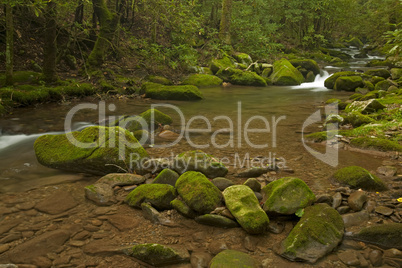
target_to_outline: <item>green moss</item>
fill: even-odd
[[[345,44],[346,42],[349,46],[353,46],[357,48],[362,48],[364,45],[359,38],[355,37],[350,38],[352,39],[346,40],[345,39]]]
[[[265,80],[254,72],[244,71],[237,69],[231,68],[227,68],[225,69],[221,69],[215,74],[225,82],[229,82],[236,85],[253,86],[266,86],[267,84]]]
[[[153,83],[155,83],[165,85],[173,85],[173,83],[168,79],[164,77],[158,76],[150,75],[146,77],[147,80]]]
[[[378,83],[385,80],[383,77],[375,76],[373,76],[370,80],[370,81],[374,86]]]
[[[88,83],[79,83],[81,84],[76,84],[65,86],[60,86],[55,88],[55,90],[60,92],[64,95],[74,97],[90,96],[96,93],[96,90],[93,85],[92,85]]]
[[[351,112],[346,115],[343,116],[344,120],[344,124],[350,124],[354,127],[359,127],[359,126],[371,123],[373,123],[375,120],[368,116],[362,114],[358,112]]]
[[[87,189],[93,193],[96,193],[95,186],[93,185],[89,185],[84,188]]]
[[[166,86],[154,83],[148,82],[144,83],[140,91],[140,94],[145,94],[146,97],[155,99],[164,100],[182,100],[186,101],[193,100],[199,100],[203,98],[202,94],[197,87],[192,85],[172,86]]]
[[[142,130],[137,130],[133,132],[134,137],[139,141],[142,141],[142,144],[144,144],[148,142],[151,137],[151,134],[146,130],[140,129]]]
[[[175,185],[179,194],[183,199],[186,204],[192,209],[197,212],[203,214],[207,214],[214,210],[217,207],[221,205],[221,201],[222,197],[220,190],[207,179],[202,173],[193,171],[188,171],[181,175],[177,181]]]
[[[402,78],[402,68],[392,68],[391,71],[391,75],[393,80],[397,80]]]
[[[127,204],[137,208],[141,208],[141,204],[144,202],[148,202],[157,209],[162,210],[170,209],[172,208],[170,203],[176,198],[177,194],[175,189],[173,186],[166,184],[142,184],[135,189],[127,195],[126,200]]]
[[[158,126],[159,124],[164,125],[170,125],[173,121],[171,117],[163,113],[156,109],[148,109],[148,110],[140,114],[140,115],[148,124],[149,125],[154,124],[154,126]]]
[[[42,74],[37,72],[27,71],[17,71],[13,73],[13,78],[12,83],[15,84],[39,84]],[[0,87],[6,86],[5,85],[5,75],[3,74],[1,75],[0,76]]]
[[[178,212],[185,217],[190,218],[192,219],[196,217],[196,212],[195,212],[185,203],[181,200],[176,198],[172,201],[171,202],[171,206]]]
[[[240,251],[234,250],[224,250],[217,255],[212,259],[210,263],[209,268],[226,268],[230,267],[237,268],[256,268],[261,266],[259,262],[246,253]]]
[[[235,66],[232,61],[228,56],[225,56],[221,59],[213,59],[210,64],[210,68],[213,73],[215,74],[221,69],[231,68],[235,68]]]
[[[337,170],[332,177],[332,179],[339,183],[350,186],[350,187],[358,189],[360,188],[369,191],[382,191],[387,189],[386,185],[376,176],[372,174],[364,168],[357,166],[350,166]]]
[[[381,67],[386,66],[392,68],[394,67],[394,64],[389,60],[373,60],[366,64],[366,67]]]
[[[362,138],[358,138],[352,139],[350,144],[353,146],[366,149],[372,149],[382,151],[395,151],[402,152],[402,146],[398,142],[392,141],[385,139],[380,138],[360,137]]]
[[[324,86],[330,89],[334,89],[336,80],[340,77],[347,76],[356,76],[357,74],[356,72],[350,71],[346,71],[344,72],[339,72],[335,73],[326,79],[324,83]]]
[[[300,59],[298,60],[290,60],[290,63],[296,68],[300,67],[313,72],[315,76],[316,75],[320,74],[320,69],[316,61],[309,59]]]
[[[358,76],[342,76],[338,78],[337,78],[335,82],[334,89],[338,91],[344,90],[347,91],[353,91],[357,88],[359,87],[363,87],[364,85],[362,77]]]
[[[380,90],[387,91],[389,87],[393,85],[390,81],[386,80],[378,82],[375,86],[375,90],[380,91]]]
[[[243,64],[247,66],[246,68],[252,63],[252,59],[248,54],[244,53],[236,53],[232,56],[235,58],[238,63]]]
[[[274,84],[282,86],[287,85],[299,85],[304,82],[304,78],[302,74],[287,60],[286,59],[282,59],[280,60],[275,62],[273,66],[273,72],[270,77]]]
[[[217,86],[221,85],[223,81],[218,77],[213,75],[203,74],[193,74],[189,76],[181,83],[184,85],[193,85],[199,87]]]
[[[389,78],[391,75],[389,71],[385,69],[370,69],[365,72],[365,74],[373,76],[381,77],[385,79]]]
[[[310,134],[306,136],[305,135],[306,140],[312,141],[315,142],[320,142],[332,139],[339,133],[336,131],[324,131],[322,132],[318,132]]]
[[[179,177],[179,175],[174,171],[170,169],[166,168],[167,169],[163,169],[154,180],[153,183],[165,184],[169,184],[173,186],[175,186],[176,182]]]

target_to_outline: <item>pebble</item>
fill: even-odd
[[[366,194],[362,191],[354,191],[348,198],[348,205],[355,211],[360,211],[363,207],[364,204],[367,200],[368,199]]]
[[[385,250],[383,255],[384,257],[397,258],[402,258],[402,251],[401,251],[397,249],[393,248],[391,249]]]
[[[112,207],[100,207],[96,208],[93,212],[94,214],[98,216],[103,215],[108,215],[115,214],[117,210],[116,208]]]
[[[332,196],[333,200],[332,206],[335,210],[336,209],[341,205],[342,201],[342,194],[339,192],[336,193]]]
[[[356,266],[360,265],[360,261],[357,255],[357,252],[353,250],[347,250],[349,251],[338,252],[337,255],[340,260],[345,264],[351,266]]]
[[[77,240],[71,240],[69,243],[70,246],[79,247],[81,247],[85,245],[86,243],[85,241]]]
[[[343,214],[345,214],[349,212],[350,211],[350,207],[348,206],[342,206],[337,208],[338,213],[342,215]]]
[[[370,200],[367,203],[366,210],[370,213],[374,212],[375,210],[376,205],[377,205],[376,201]]]
[[[327,194],[322,194],[324,195],[318,195],[316,198],[315,204],[316,203],[326,203],[331,206],[333,202],[333,198],[332,196]]]
[[[382,166],[377,169],[377,173],[383,175],[387,177],[391,177],[395,176],[397,172],[397,168],[392,166]]]
[[[378,250],[372,250],[369,255],[369,259],[373,266],[377,267],[381,265],[382,263],[382,258],[383,254],[382,251]]]
[[[389,216],[393,214],[394,210],[388,207],[384,206],[378,206],[375,208],[375,212],[381,214],[385,216]]]
[[[222,251],[228,249],[228,247],[225,242],[221,241],[213,241],[209,244],[208,249],[213,255],[216,255]]]
[[[73,238],[76,240],[83,240],[89,237],[90,237],[91,233],[87,232],[89,231],[84,230],[76,234]]]

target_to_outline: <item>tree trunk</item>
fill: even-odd
[[[223,0],[222,5],[222,11],[220,27],[219,36],[220,40],[224,42],[226,44],[230,44],[231,42],[230,29],[231,22],[232,6],[232,0]]]
[[[44,43],[44,55],[43,70],[44,80],[49,83],[53,82],[57,80],[56,66],[57,48],[56,35],[57,37],[56,26],[56,4],[53,0],[47,3],[45,14],[45,25],[44,36],[45,34]]]
[[[6,4],[5,9],[6,7],[6,61],[6,85],[12,85],[13,81],[13,75],[14,55],[14,40],[13,36],[14,32],[13,18],[12,7],[10,4]]]
[[[79,0],[78,5],[75,11],[75,17],[74,21],[79,24],[82,24],[83,23],[84,9],[84,5],[83,0]]]
[[[94,47],[88,58],[87,64],[91,68],[96,68],[101,66],[104,60],[106,52],[109,50],[113,42],[116,30],[117,30],[119,19],[118,13],[110,11],[107,5],[106,0],[93,0],[94,9],[98,19],[100,27],[100,31]]]

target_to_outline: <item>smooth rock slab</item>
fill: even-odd
[[[162,245],[158,244],[140,244],[124,251],[126,254],[144,262],[150,264],[154,266],[162,266],[172,264],[176,264],[184,262],[188,262],[190,260],[190,256],[187,250],[182,248],[175,248]]]
[[[53,215],[62,213],[63,212],[67,211],[77,206],[78,204],[75,200],[71,195],[71,194],[65,191],[59,190],[50,196],[46,198],[40,202],[36,204],[35,209],[42,212]]]
[[[290,233],[286,239],[284,239],[276,250],[278,254],[292,261],[305,261],[313,263],[333,250],[342,240],[344,232],[344,224],[342,218],[336,210],[323,203],[305,208],[305,213],[297,224]]]
[[[354,213],[350,213],[342,215],[342,218],[344,222],[345,228],[349,228],[348,227],[360,225],[365,223],[370,220],[369,213],[365,210],[362,211]]]
[[[96,183],[101,183],[108,184],[112,188],[116,186],[137,185],[142,183],[145,182],[145,177],[140,175],[133,174],[127,173],[112,173],[106,175],[99,179]]]
[[[389,216],[393,214],[394,210],[388,207],[384,206],[378,206],[375,208],[375,212],[381,214],[385,216]]]
[[[257,268],[261,267],[261,265],[257,260],[253,258],[249,255],[243,252],[235,250],[224,250],[213,258],[210,263],[209,266],[211,268],[221,268],[236,267],[253,268]]]

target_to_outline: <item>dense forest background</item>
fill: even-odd
[[[237,51],[248,53],[255,59],[267,60],[283,53],[298,53],[304,51],[317,51],[322,47],[339,47],[343,43],[362,47],[362,42],[386,54],[399,55],[402,45],[401,19],[402,5],[400,0],[290,0],[286,1],[268,0],[94,0],[77,0],[73,1],[53,0],[48,1],[36,0],[1,0],[0,43],[0,60],[5,63],[7,73],[11,76],[13,70],[32,70],[44,73],[44,81],[51,82],[56,81],[59,73],[79,70],[80,76],[91,78],[96,70],[108,68],[129,71],[137,70],[151,74],[161,74],[168,76],[189,72],[195,66],[205,65],[211,58],[218,57],[223,53]]]

